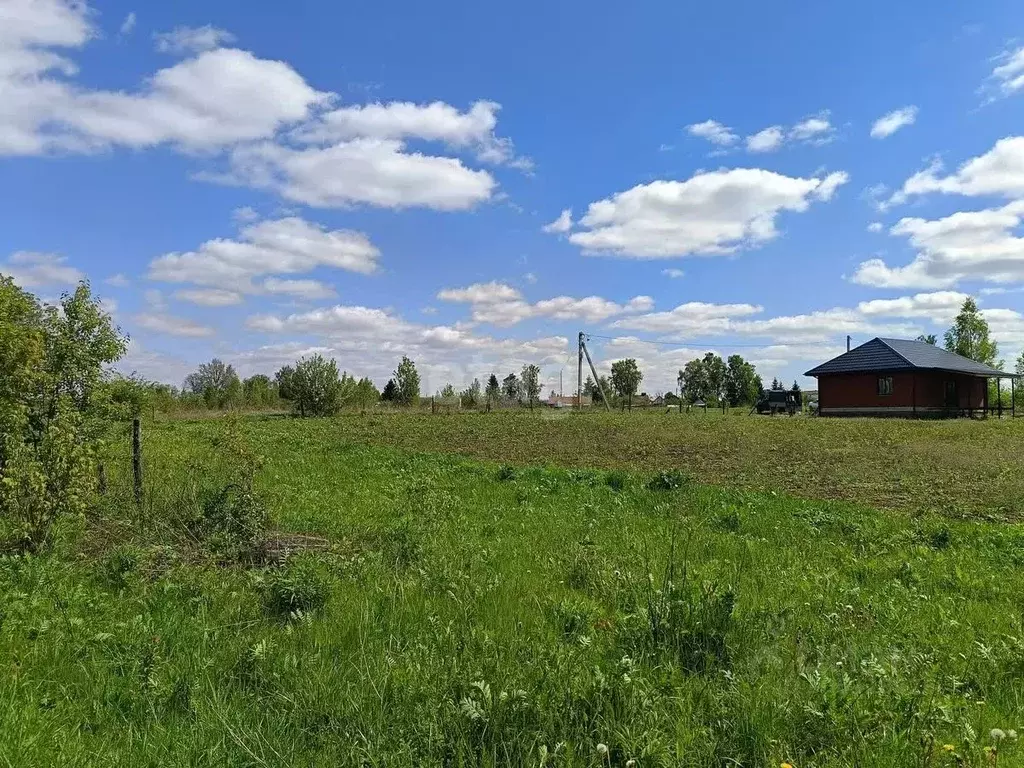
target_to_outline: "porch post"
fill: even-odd
[[[998,415],[1001,420],[1002,417],[1002,409],[1003,411],[1001,396],[1001,377],[997,377],[997,399]]]
[[[1011,417],[1015,418],[1016,414],[1015,413],[1015,378],[1011,378]]]

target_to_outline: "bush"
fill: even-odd
[[[325,606],[329,593],[329,584],[319,567],[319,562],[311,558],[297,557],[282,569],[271,572],[266,584],[265,603],[267,611],[270,615],[280,619],[293,620],[318,612]]]
[[[677,489],[687,484],[689,480],[681,471],[672,469],[674,470],[663,470],[656,474],[647,484],[648,489],[654,491],[669,491]]]

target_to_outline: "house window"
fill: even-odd
[[[887,396],[893,394],[893,378],[890,376],[879,376],[877,382],[877,391],[879,396]]]

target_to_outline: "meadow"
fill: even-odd
[[[115,439],[106,458],[109,492],[84,523],[62,527],[52,554],[0,558],[0,765],[447,766],[1010,766],[1024,764],[1015,729],[1024,723],[1024,532],[1019,527],[1022,481],[1015,458],[1023,427],[1014,422],[891,422],[649,414],[538,413],[444,415],[356,414],[327,419],[170,420],[144,424],[145,499],[140,510],[131,501],[127,440]],[[259,558],[246,549],[259,538]]]

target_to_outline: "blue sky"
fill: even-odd
[[[684,361],[709,350],[751,358],[765,377],[792,379],[855,340],[943,331],[967,293],[978,297],[1009,364],[1024,345],[1024,241],[1018,236],[1024,193],[1024,19],[1013,2],[934,3],[645,4],[627,9],[610,3],[370,4],[236,2],[152,4],[58,0],[0,0],[0,165],[5,191],[0,237],[0,270],[47,299],[87,276],[133,342],[123,368],[173,383],[216,354],[246,373],[267,372],[312,351],[335,356],[343,368],[383,384],[403,352],[416,359],[430,389],[541,363],[549,389],[564,368],[566,392],[572,387],[576,331],[588,330],[601,365],[624,356],[639,358],[648,392],[668,390]]]

